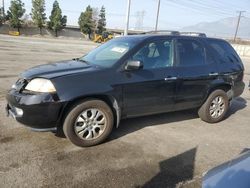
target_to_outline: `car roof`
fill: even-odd
[[[160,34],[139,34],[137,35],[129,35],[121,37],[124,39],[140,40],[151,39],[155,39],[164,37],[175,38],[181,38],[179,39],[183,38],[188,39],[208,40],[212,40],[225,41],[225,40],[217,38],[207,37],[201,36],[197,36],[181,35],[176,35]]]

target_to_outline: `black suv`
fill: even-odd
[[[18,121],[38,131],[53,131],[62,128],[68,139],[77,146],[91,146],[103,142],[110,134],[114,126],[118,127],[120,119],[187,109],[198,109],[199,117],[206,122],[215,123],[223,119],[228,110],[230,101],[235,97],[241,95],[244,89],[243,77],[244,73],[244,68],[241,60],[229,43],[223,40],[198,36],[144,34],[140,35],[128,36],[114,39],[98,47],[84,56],[73,60],[38,66],[30,69],[22,73],[20,78],[12,87],[7,96],[7,112]]]

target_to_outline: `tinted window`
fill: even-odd
[[[202,44],[194,40],[186,39],[179,39],[176,44],[177,54],[178,59],[177,62],[177,66],[189,66],[200,65],[204,65],[205,63],[205,50]]]
[[[159,41],[151,42],[145,45],[134,54],[132,58],[134,60],[138,60],[143,62],[144,68],[145,69],[152,69],[156,68],[167,67],[172,66],[172,40],[161,40]]]
[[[216,51],[218,56],[219,56],[220,60],[224,62],[240,62],[239,58],[237,54],[233,48],[232,49],[231,45],[224,41],[216,40],[208,40],[208,42],[212,48]]]

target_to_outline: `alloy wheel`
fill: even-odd
[[[104,114],[101,110],[94,108],[90,108],[92,109],[87,109],[82,112],[77,118],[74,125],[74,130],[77,136],[82,139],[85,140],[92,140],[98,138],[104,131],[106,127],[107,122],[106,118]]]
[[[221,116],[225,110],[225,102],[222,96],[218,96],[213,99],[209,108],[209,111],[212,118],[217,118]]]

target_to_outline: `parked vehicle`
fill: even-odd
[[[241,95],[244,89],[243,77],[244,73],[244,68],[241,60],[229,43],[223,40],[197,36],[190,36],[171,34],[167,35],[161,34],[147,34],[122,37],[111,40],[78,59],[39,66],[32,68],[22,73],[20,78],[9,91],[7,97],[7,112],[19,122],[39,131],[53,131],[62,128],[68,139],[77,146],[91,146],[103,142],[110,134],[114,126],[117,128],[121,119],[187,109],[198,109],[199,117],[206,122],[215,123],[223,119],[229,108],[229,102],[235,97]]]
[[[93,41],[97,43],[104,43],[114,38],[114,37],[113,33],[105,31],[101,34],[94,34],[94,36]]]
[[[250,184],[250,152],[248,151],[246,152],[245,152],[235,159],[232,160],[216,167],[210,170],[204,175],[202,183],[202,187],[205,188],[249,188]]]

